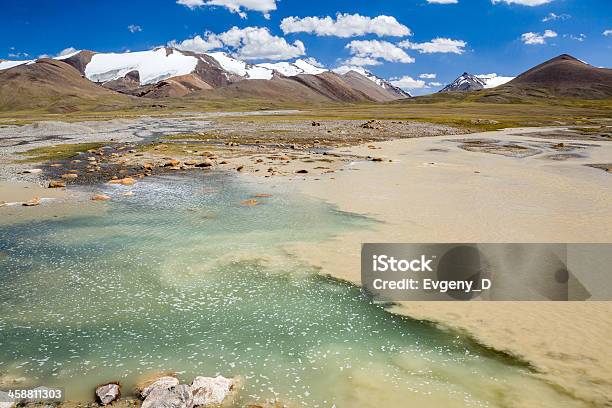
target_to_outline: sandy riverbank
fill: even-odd
[[[386,158],[384,162],[357,162],[349,167],[354,171],[345,171],[320,180],[309,180],[302,183],[302,191],[336,205],[342,210],[367,215],[382,222],[373,229],[339,236],[323,245],[302,245],[290,249],[305,260],[322,269],[321,273],[360,284],[360,245],[365,242],[612,242],[612,177],[603,170],[586,166],[587,164],[612,162],[612,143],[577,140],[557,129],[514,129],[505,131],[458,136],[447,136],[375,143],[376,155]],[[564,303],[525,302],[449,303],[403,302],[392,311],[467,331],[484,344],[520,357],[530,362],[542,377],[580,399],[602,406],[612,405],[612,346],[612,302]],[[365,155],[372,151],[372,147],[360,146],[349,149],[352,154]]]

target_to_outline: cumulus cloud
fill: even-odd
[[[493,5],[494,4],[502,3],[511,4],[515,4],[533,7],[542,5],[547,4],[555,0],[492,0]]]
[[[572,17],[568,14],[562,14],[558,15],[552,12],[550,13],[542,19],[542,22],[546,22],[560,20],[564,21]]]
[[[217,38],[216,34],[211,33],[207,33],[204,39],[198,35],[193,38],[178,42],[174,40],[169,42],[168,45],[170,47],[186,51],[190,51],[198,53],[202,53],[221,48],[225,45]]]
[[[283,19],[280,26],[285,34],[302,32],[307,33],[314,34],[318,36],[333,36],[345,38],[370,34],[374,34],[380,37],[385,36],[407,36],[412,34],[410,29],[397,21],[395,17],[382,15],[373,18],[356,14],[338,13],[335,19],[329,16],[323,17],[306,17],[302,18],[294,17],[288,17]]]
[[[428,85],[431,87],[439,87],[443,85],[442,83],[438,82],[430,82]]]
[[[430,4],[457,4],[458,2],[458,0],[428,0],[426,1]]]
[[[181,50],[197,52],[206,52],[215,49],[227,48],[237,57],[246,60],[279,60],[295,58],[305,54],[305,46],[301,41],[297,40],[292,44],[288,43],[284,38],[272,35],[266,27],[250,27],[242,28],[234,27],[223,33],[218,34],[207,32],[204,37],[199,36],[179,42],[175,41],[171,41],[168,45]]]
[[[523,33],[521,36],[521,39],[524,44],[532,45],[545,44],[547,39],[557,37],[558,35],[557,33],[551,30],[546,30],[543,34],[532,32]]]
[[[424,79],[434,79],[438,76],[434,73],[423,73],[419,75],[419,78]]]
[[[270,11],[276,10],[276,0],[176,0],[177,4],[180,4],[192,9],[199,7],[210,6],[215,7],[213,6],[226,7],[230,12],[239,14],[242,18],[246,18],[246,14],[243,10],[251,10],[263,13],[265,18],[269,18]]]
[[[459,40],[455,40],[448,38],[435,38],[429,42],[419,43],[413,43],[407,40],[401,42],[397,45],[404,48],[416,50],[422,53],[448,53],[463,54],[467,45],[466,41]]]
[[[606,30],[601,34],[604,36],[612,36],[612,29],[608,29]]]
[[[376,40],[361,40],[363,41],[354,40],[345,46],[353,56],[353,57],[345,63],[349,65],[379,65],[382,61],[406,63],[413,63],[415,60],[399,47],[389,42]]]
[[[408,90],[421,89],[426,87],[425,81],[415,79],[409,76],[404,76],[399,78],[391,78],[390,83],[395,86],[403,89]]]
[[[142,31],[142,27],[138,25],[137,25],[132,24],[127,27],[130,32],[133,33],[140,32]]]

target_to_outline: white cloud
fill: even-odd
[[[403,41],[398,44],[401,47],[409,49],[417,50],[421,53],[448,53],[463,54],[467,45],[465,41],[446,38],[435,38],[429,42],[419,43],[413,43],[407,40]]]
[[[10,58],[28,58],[30,55],[28,53],[22,52],[12,52],[8,54],[9,59]],[[49,57],[46,55],[42,55],[44,56],[40,56],[40,58]],[[14,50],[14,47],[10,48]]]
[[[417,80],[409,76],[404,76],[400,78],[391,78],[390,83],[395,86],[406,90],[421,89],[426,87],[425,81],[421,80]]]
[[[502,2],[508,4],[515,4],[533,7],[543,5],[551,2],[555,0],[492,0],[493,5],[494,4],[500,3]]]
[[[439,87],[443,85],[442,83],[438,82],[430,82],[428,85],[428,86],[433,87]]]
[[[582,33],[577,35],[570,34],[566,34],[562,37],[577,41],[582,42],[588,37],[584,34]]]
[[[424,79],[434,79],[438,76],[434,73],[424,73],[419,75],[419,78]]]
[[[457,4],[458,2],[458,0],[428,0],[426,1],[430,4]]]
[[[606,30],[601,34],[604,36],[612,36],[612,29],[608,29]]]
[[[383,62],[381,60],[392,62],[412,63],[416,60],[408,55],[405,51],[393,44],[385,41],[373,40],[365,40],[361,41],[355,40],[347,44],[346,47],[354,57],[347,61],[346,64],[353,65],[378,65]]]
[[[381,65],[382,61],[378,59],[369,57],[362,57],[354,56],[344,61],[344,65],[345,64],[352,66],[372,66]]]
[[[185,51],[204,52],[225,47],[231,50],[236,57],[247,60],[279,60],[295,58],[305,54],[305,46],[301,41],[297,40],[291,45],[282,37],[273,36],[266,27],[247,27],[242,29],[234,27],[223,33],[218,34],[207,32],[204,37],[198,36],[181,42],[171,41],[168,45]]]
[[[276,0],[177,0],[176,2],[189,8],[192,9],[199,7],[210,6],[226,7],[230,12],[239,14],[242,18],[246,18],[246,13],[242,10],[251,10],[263,13],[266,18],[269,18],[269,12],[276,10]]]
[[[346,14],[338,13],[335,19],[329,16],[323,17],[306,17],[302,18],[294,17],[288,17],[283,19],[280,26],[285,34],[302,32],[307,33],[314,34],[318,36],[333,36],[345,38],[356,36],[361,36],[367,34],[374,34],[380,37],[385,36],[407,36],[412,34],[410,29],[397,21],[395,17],[382,15],[373,18],[356,14]]]
[[[531,32],[521,34],[521,39],[525,45],[526,44],[531,45],[544,44],[546,43],[546,39],[550,38],[554,38],[558,36],[558,34],[551,30],[546,30],[543,34]]]
[[[568,19],[572,17],[568,14],[562,14],[558,15],[552,12],[542,19],[542,22],[546,22],[558,20],[562,20],[563,21]]]
[[[133,33],[140,32],[142,31],[142,27],[138,25],[137,25],[132,24],[127,27],[130,32]]]
[[[207,33],[204,39],[198,35],[191,39],[187,39],[181,42],[178,42],[174,40],[169,42],[168,45],[170,47],[180,49],[178,50],[190,51],[198,53],[204,53],[215,49],[219,49],[223,47],[223,43],[217,38],[216,34],[212,33]]]

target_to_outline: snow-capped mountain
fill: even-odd
[[[468,73],[464,73],[455,80],[455,81],[443,88],[440,92],[464,92],[484,89],[486,84],[484,80],[481,79],[474,75]]]
[[[508,82],[515,77],[503,77],[496,74],[491,74],[475,75],[465,72],[452,83],[443,88],[440,92],[464,92],[485,89],[497,87]]]
[[[161,47],[152,50],[120,53],[98,53],[90,51],[76,51],[56,58],[78,70],[85,78],[106,88],[122,93],[140,97],[160,98],[167,97],[179,97],[195,92],[221,88],[247,80],[260,80],[291,79],[328,98],[347,102],[360,100],[381,101],[410,97],[407,93],[360,67],[351,67],[330,71],[303,59],[282,62],[253,64],[240,60],[224,52],[197,53],[166,47]],[[26,61],[0,61],[0,70],[12,69],[24,64],[34,64],[36,60]],[[238,87],[247,93],[266,86],[262,85],[243,86]]]

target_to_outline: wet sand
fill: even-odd
[[[359,284],[361,242],[612,242],[612,179],[608,173],[587,164],[612,162],[612,143],[580,140],[576,149],[581,156],[558,161],[547,157],[578,141],[538,136],[547,129],[518,129],[469,135],[469,139],[480,139],[508,144],[511,148],[462,149],[466,137],[451,136],[383,142],[349,149],[351,153],[360,156],[373,153],[385,159],[380,162],[363,161],[354,163],[345,171],[318,180],[310,179],[301,184],[302,190],[308,194],[334,204],[342,210],[369,216],[382,222],[372,229],[340,236],[323,244],[294,246],[289,249],[302,259],[320,268],[322,274]],[[599,406],[612,405],[612,346],[612,302],[555,303],[545,302],[403,302],[393,307],[392,311],[468,332],[481,343],[524,359],[546,380],[576,397]],[[538,151],[532,155],[521,154],[525,150],[515,146],[528,146]]]

